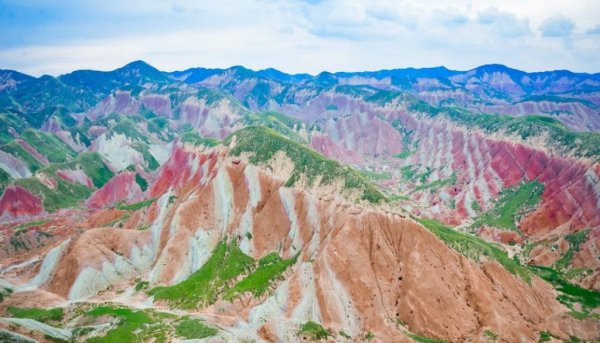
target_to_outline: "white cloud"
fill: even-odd
[[[498,10],[497,8],[492,7],[484,10],[478,13],[478,22],[485,26],[490,27],[493,33],[506,37],[516,37],[526,35],[531,33],[528,19],[518,18],[513,13]]]
[[[562,15],[557,15],[547,19],[543,21],[539,29],[544,37],[560,37],[569,36],[573,31],[575,27],[574,23],[571,19],[566,17]]]
[[[165,71],[197,66],[224,67],[241,64],[254,69],[273,67],[289,72],[311,72],[349,70],[370,70],[411,66],[418,67],[443,65],[456,69],[467,69],[486,63],[501,63],[524,70],[561,69],[596,72],[600,71],[600,61],[597,57],[600,45],[593,33],[598,31],[596,13],[600,13],[600,0],[580,0],[575,4],[557,0],[490,0],[485,3],[465,0],[448,0],[441,4],[433,0],[353,0],[313,0],[309,1],[257,0],[207,2],[199,1],[151,1],[133,0],[128,2],[83,0],[76,5],[69,1],[23,0],[23,4],[34,9],[44,5],[66,15],[61,21],[43,20],[10,27],[0,14],[0,28],[11,34],[0,37],[0,68],[16,69],[36,75],[47,73],[55,75],[81,68],[113,69],[133,60],[142,59]],[[546,39],[559,34],[568,34],[570,44],[565,48],[565,40]],[[542,36],[531,33],[531,27],[539,28]]]

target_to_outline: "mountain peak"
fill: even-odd
[[[137,60],[132,62],[131,62],[120,68],[118,69],[157,69],[155,68],[146,62],[142,60]]]

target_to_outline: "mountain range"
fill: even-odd
[[[527,73],[494,63],[466,71],[432,68],[310,74],[289,74],[273,69],[255,71],[239,66],[223,69],[196,68],[166,73],[138,60],[113,71],[78,70],[66,75],[33,77],[13,70],[0,71],[0,342],[88,342],[263,341],[493,342],[598,341],[600,330],[600,74],[574,73],[566,70]]]

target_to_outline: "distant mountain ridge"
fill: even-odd
[[[434,106],[460,106],[479,113],[494,113],[515,116],[535,114],[553,117],[572,129],[580,131],[600,131],[600,74],[576,73],[566,70],[545,71],[529,73],[498,64],[483,65],[467,71],[450,70],[443,66],[430,68],[409,68],[359,72],[323,72],[316,75],[302,74],[288,74],[272,68],[256,71],[239,66],[222,69],[192,68],[181,71],[163,72],[142,61],[135,61],[112,71],[79,70],[56,77],[46,76],[36,78],[14,71],[0,70],[0,106],[25,112],[38,112],[49,106],[63,106],[72,111],[83,112],[108,95],[111,91],[125,87],[173,84],[181,83],[221,89],[232,94],[250,108],[261,110],[273,109],[267,103],[266,98],[285,99],[285,95],[300,87],[314,87],[319,89],[345,85],[362,85],[397,92],[406,92]],[[43,97],[48,94],[54,99],[60,99],[61,105]]]

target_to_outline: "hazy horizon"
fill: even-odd
[[[354,1],[350,3],[339,0],[261,0],[225,1],[215,4],[176,1],[166,2],[137,0],[125,3],[112,0],[104,2],[58,0],[50,3],[39,0],[26,0],[16,3],[0,0],[0,68],[17,70],[35,76],[44,74],[58,75],[81,69],[112,70],[135,60],[143,60],[161,70],[183,70],[194,67],[217,68],[239,65],[255,70],[273,68],[289,73],[317,74],[322,71],[356,71],[444,66],[453,70],[468,70],[484,64],[501,64],[524,71],[565,70],[592,73],[600,72],[600,18],[600,2],[589,0],[572,3],[557,0],[507,1],[493,0],[483,4],[470,0],[452,0],[440,4],[434,1]]]
[[[528,73],[567,71],[579,74],[590,74],[588,75],[600,74],[600,72],[581,72],[565,69],[539,70],[526,70],[515,68],[511,66],[498,63],[492,63],[484,64],[465,69],[456,69],[441,65],[437,66],[414,67],[410,66],[403,66],[391,68],[385,68],[377,70],[343,70],[335,71],[323,70],[316,73],[294,73],[271,67],[258,69],[254,68],[250,68],[243,65],[234,65],[223,67],[216,67],[194,66],[185,69],[165,70],[158,67],[144,60],[135,60],[110,69],[101,69],[85,68],[77,69],[58,74],[44,74],[36,75],[25,73],[19,70],[13,69],[6,69],[0,68],[0,70],[11,70],[23,73],[30,76],[40,77],[47,75],[54,77],[58,77],[72,73],[72,72],[86,70],[102,72],[110,72],[125,67],[130,64],[137,62],[143,62],[160,71],[166,73],[184,72],[191,69],[226,70],[237,67],[241,67],[256,72],[264,71],[269,69],[273,69],[288,75],[309,75],[313,77],[317,76],[322,73],[347,73],[376,72],[388,70],[398,70],[413,69],[417,70],[422,69],[429,69],[444,68],[450,71],[461,72],[465,72],[486,66],[495,65],[500,65],[510,69],[521,71]]]

